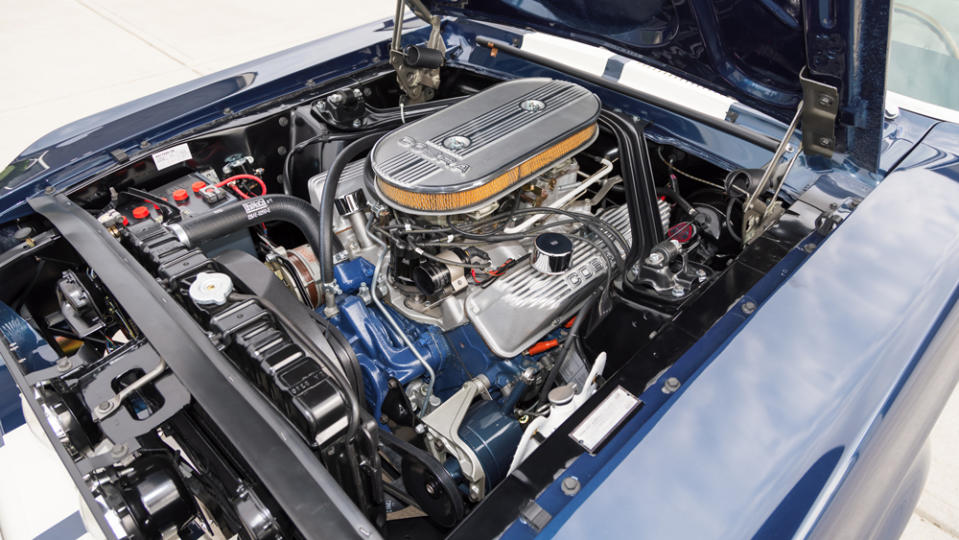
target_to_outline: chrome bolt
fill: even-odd
[[[344,100],[343,99],[342,95],[336,93],[329,96],[328,95],[327,101],[331,104],[335,105],[340,103]]]
[[[818,103],[822,106],[827,107],[832,105],[834,101],[832,97],[826,94],[821,94],[818,99]]]
[[[803,250],[807,252],[807,253],[811,253],[818,247],[817,244],[811,242],[809,243],[808,243],[803,246]]]
[[[662,392],[666,394],[670,394],[675,392],[680,388],[681,384],[678,378],[674,377],[670,377],[665,380],[662,388]]]
[[[358,128],[362,126],[362,120],[360,119],[356,119],[352,122],[352,126],[355,128]]]
[[[831,145],[832,141],[830,138],[826,137],[820,137],[817,142],[818,142],[820,146],[822,146],[827,147]]]
[[[696,271],[696,275],[699,281],[701,282],[706,280],[707,276],[706,271],[703,269],[697,269]]]
[[[742,304],[741,309],[747,315],[751,314],[756,311],[757,306],[753,301],[747,301]]]
[[[680,285],[677,285],[672,288],[671,292],[673,296],[678,298],[684,296],[686,293],[685,289]]]
[[[480,488],[476,485],[472,485],[469,489],[469,497],[471,501],[478,501],[480,498]]]
[[[577,477],[570,476],[563,479],[561,483],[561,489],[564,494],[568,496],[572,496],[579,492],[581,488],[581,485]]]
[[[110,453],[112,457],[117,458],[124,456],[128,450],[126,444],[119,444],[121,445],[116,445],[111,449]]]

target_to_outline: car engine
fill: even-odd
[[[54,226],[20,224],[32,261],[45,260],[22,285],[35,293],[10,300],[2,321],[45,346],[23,362],[46,419],[73,457],[116,535],[136,537],[198,536],[289,537],[298,524],[257,471],[256,461],[237,449],[183,374],[185,358],[164,353],[177,341],[160,319],[149,325],[139,313],[153,300],[194,322],[204,348],[227,359],[234,386],[270,406],[353,503],[382,532],[404,510],[425,518],[440,532],[454,527],[524,461],[536,459],[535,449],[597,391],[621,362],[611,348],[585,340],[627,289],[649,318],[664,317],[698,292],[740,249],[735,207],[756,183],[755,171],[727,171],[668,146],[625,140],[614,114],[586,87],[558,80],[525,77],[398,108],[377,107],[378,83],[356,84],[190,140],[173,165],[162,150],[33,207]],[[139,265],[154,280],[142,306],[121,300],[124,280],[110,277],[110,265],[80,248],[68,209],[80,207],[103,240],[121,246],[127,265]],[[638,173],[624,163],[644,163]]]

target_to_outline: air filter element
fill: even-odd
[[[582,150],[596,138],[598,131],[596,123],[602,104],[597,96],[576,84],[539,78],[528,78],[501,83],[444,110],[391,132],[377,142],[371,154],[371,162],[379,195],[390,205],[405,212],[420,214],[455,214],[483,207],[521,186],[557,162]]]

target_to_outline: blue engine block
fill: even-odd
[[[363,299],[355,293],[364,285],[368,288],[372,287],[373,266],[363,258],[337,264],[335,274],[338,285],[345,292],[337,297],[338,314],[329,319],[343,333],[356,353],[362,370],[367,404],[377,420],[381,420],[383,402],[390,389],[389,382],[393,378],[403,386],[418,378],[429,379],[426,370],[379,310],[373,305],[367,306]],[[438,327],[409,320],[387,306],[394,319],[436,373],[433,391],[435,395],[444,400],[457,391],[464,382],[482,373],[491,381],[491,393],[496,400],[500,395],[499,389],[516,379],[525,368],[536,364],[536,359],[525,355],[510,359],[499,358],[490,351],[471,324],[443,333]]]

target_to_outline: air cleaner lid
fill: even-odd
[[[526,78],[500,83],[444,110],[395,130],[378,141],[370,155],[378,192],[390,204],[405,211],[416,213],[448,214],[474,209],[505,195],[554,163],[582,149],[595,139],[597,131],[596,122],[601,106],[599,98],[584,88],[573,83],[542,78]]]

